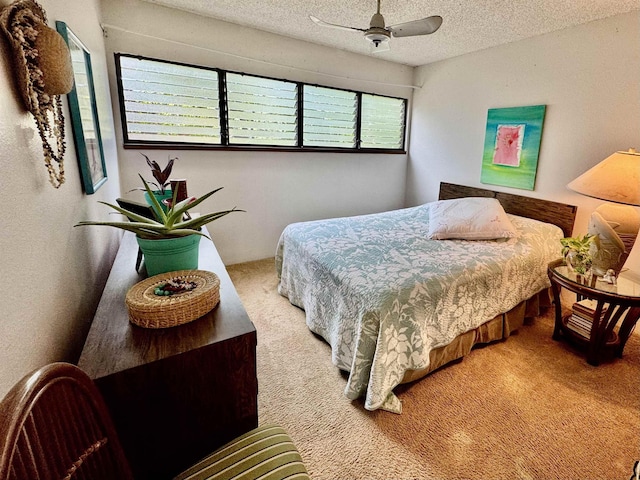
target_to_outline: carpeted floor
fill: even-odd
[[[586,363],[584,356],[566,344],[551,340],[553,327],[552,310],[534,320],[507,340],[474,350],[468,357],[412,384],[395,389],[404,405],[401,416],[383,411],[366,412],[361,401],[350,402],[343,394],[345,375],[332,365],[329,345],[308,330],[303,312],[277,293],[277,280],[273,258],[228,267],[229,273],[258,334],[259,423],[280,423],[291,434],[313,479],[538,479],[629,480],[635,460],[640,460],[640,334],[631,336],[622,358],[595,368]]]

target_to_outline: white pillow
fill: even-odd
[[[515,237],[517,232],[498,200],[494,198],[482,197],[469,197],[459,199],[435,201],[429,204],[429,227],[428,238],[433,239],[451,239],[484,240]]]

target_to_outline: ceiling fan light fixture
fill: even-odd
[[[369,29],[364,35],[366,39],[370,42],[376,47],[377,47],[381,44],[388,42],[390,37],[390,32],[384,29]]]

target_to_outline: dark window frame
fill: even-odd
[[[280,78],[222,69],[125,53],[115,52],[114,57],[123,140],[123,148],[128,149],[174,149],[189,150],[254,151],[305,152],[357,153],[406,154],[407,114],[408,99],[362,91],[296,81]],[[126,118],[126,112],[120,62],[121,57],[158,62],[193,68],[215,71],[218,75],[218,80],[221,144],[210,144],[206,143],[135,140],[129,139]],[[298,120],[297,130],[298,136],[296,146],[276,146],[245,144],[229,144],[227,89],[226,77],[227,73],[292,83],[296,84],[298,100],[297,108]],[[357,98],[356,130],[355,147],[335,147],[303,146],[304,120],[304,109],[303,102],[305,85],[355,93]],[[387,148],[361,148],[361,134],[362,94],[370,95],[400,100],[404,103],[402,147],[397,149]]]

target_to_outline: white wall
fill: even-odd
[[[440,181],[459,183],[569,203],[579,207],[574,233],[586,233],[589,214],[602,202],[573,193],[566,188],[567,183],[617,150],[640,146],[640,14],[633,12],[569,29],[447,60],[416,69],[416,84],[423,86],[414,95],[407,181],[407,206],[436,200]],[[530,191],[480,184],[480,178],[486,121],[488,108],[547,104],[535,190]],[[640,246],[638,241],[626,265],[640,271]]]
[[[247,212],[231,215],[210,224],[209,229],[224,261],[228,264],[273,256],[279,235],[288,223],[304,220],[375,212],[403,207],[407,155],[392,155],[190,150],[149,150],[123,149],[119,120],[117,128],[122,190],[126,191],[140,185],[138,173],[148,176],[148,169],[140,151],[164,165],[169,154],[179,157],[174,167],[173,177],[187,179],[189,194],[198,196],[220,185],[225,189],[203,204],[203,211],[213,211],[238,206]],[[413,69],[382,61],[286,38],[135,0],[111,0],[101,2],[108,36],[106,40],[114,111],[119,111],[112,52],[119,52],[255,74],[410,98],[413,90],[384,84],[411,84]]]
[[[55,28],[55,20],[65,21],[91,51],[109,180],[95,195],[83,195],[70,121],[66,120],[67,148],[65,159],[66,182],[57,191],[50,185],[43,159],[42,145],[32,117],[25,109],[14,85],[8,45],[1,33],[0,49],[0,201],[4,209],[0,238],[0,277],[2,281],[2,318],[0,322],[0,397],[26,373],[51,361],[63,360],[76,361],[113,260],[120,236],[117,232],[71,228],[78,221],[93,216],[97,200],[113,199],[119,192],[118,169],[103,42],[96,1],[69,0],[65,2],[42,0],[50,25]],[[10,4],[10,0],[0,0],[0,8]],[[65,118],[70,119],[64,97]]]

